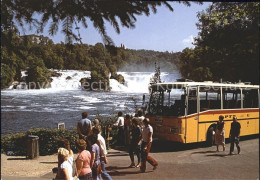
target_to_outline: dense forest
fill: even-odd
[[[259,7],[260,3],[246,2],[219,2],[213,4],[203,12],[198,13],[199,22],[197,26],[199,30],[199,35],[195,40],[195,48],[191,49],[187,48],[182,51],[179,61],[177,64],[183,77],[197,81],[203,81],[207,80],[220,81],[239,82],[239,81],[246,82],[250,82],[254,84],[259,84]]]
[[[93,46],[85,44],[63,44],[65,43],[54,44],[50,38],[43,38],[38,42],[34,42],[31,36],[19,36],[13,31],[7,31],[2,33],[2,41],[1,48],[2,46],[1,88],[6,88],[14,81],[21,81],[21,70],[27,70],[28,73],[27,82],[43,82],[47,83],[50,79],[51,73],[48,69],[63,69],[86,70],[91,71],[91,79],[97,81],[108,82],[109,73],[116,73],[120,68],[125,71],[143,71],[154,70],[154,63],[155,61],[159,62],[164,71],[170,71],[175,68],[174,63],[181,53],[160,52],[149,50],[137,50],[125,49],[123,44],[119,47],[104,45],[102,43],[98,43]]]

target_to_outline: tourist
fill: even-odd
[[[98,144],[97,143],[97,136],[90,135],[89,140],[91,144],[91,159],[90,166],[92,169],[92,176],[94,180],[100,180],[102,179],[101,175],[102,169],[100,158],[100,149]]]
[[[102,157],[100,157],[102,169],[102,174],[106,179],[111,180],[112,180],[111,176],[108,174],[105,168],[105,164],[108,164],[107,155],[107,150],[105,140],[102,136],[101,133],[101,128],[99,127],[94,127],[93,130],[93,137],[94,135],[97,139],[97,144],[99,145],[100,151],[100,156]]]
[[[118,131],[117,140],[119,145],[124,145],[124,119],[123,114],[122,112],[118,112],[118,118],[117,120],[113,125],[118,127]]]
[[[86,112],[82,112],[82,119],[78,122],[77,127],[77,131],[79,135],[79,138],[85,140],[87,143],[87,148],[90,148],[89,144],[88,143],[88,139],[87,139],[90,134],[91,134],[92,130],[92,126],[91,121],[86,117],[88,117],[88,113]],[[87,149],[89,150],[91,149]]]
[[[128,147],[130,144],[130,135],[131,121],[131,117],[128,113],[125,117],[124,128],[125,145]]]
[[[146,168],[146,161],[147,161],[153,166],[153,170],[155,170],[157,168],[158,164],[156,160],[155,160],[150,156],[149,155],[150,150],[152,145],[152,141],[153,129],[148,118],[145,118],[143,121],[144,126],[142,131],[142,135],[141,152],[141,164],[140,168],[141,172],[145,172]]]
[[[132,136],[129,149],[129,154],[131,161],[131,163],[129,167],[138,167],[136,168],[140,167],[141,157],[141,150],[140,148],[142,137],[140,124],[139,126],[139,119],[137,118],[133,118],[132,121],[132,127],[131,134]],[[138,161],[137,165],[135,166],[134,157],[134,153],[136,154]]]
[[[58,172],[56,176],[56,179],[60,179],[71,180],[73,179],[72,175],[73,171],[72,165],[73,161],[73,152],[68,150],[64,148],[59,148],[58,151]]]
[[[219,121],[217,122],[216,131],[215,137],[215,141],[217,148],[217,153],[219,150],[219,145],[222,145],[223,147],[223,151],[225,151],[225,137],[224,122],[224,116],[220,115],[219,117]]]
[[[137,117],[139,118],[140,122],[140,126],[143,127],[143,121],[145,118],[143,114],[144,114],[142,109],[139,109],[137,113]]]
[[[87,142],[82,139],[78,139],[76,145],[79,152],[79,154],[76,160],[76,168],[77,168],[75,176],[76,176],[81,180],[88,180],[92,179],[92,171],[90,167],[91,155],[89,151],[87,149],[86,151]]]
[[[93,124],[94,127],[96,127],[100,126],[99,120],[98,119],[94,119]]]
[[[138,116],[141,121],[141,122],[145,119],[144,114],[142,109],[139,109],[137,113]]]
[[[229,134],[230,142],[230,153],[228,154],[232,155],[234,150],[234,144],[235,142],[238,151],[238,155],[240,152],[240,148],[239,144],[240,134],[241,125],[240,124],[237,120],[237,118],[234,114],[233,118],[233,122],[231,123],[230,136]]]

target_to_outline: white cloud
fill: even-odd
[[[192,43],[194,42],[194,38],[193,35],[190,35],[190,36],[182,40],[183,45],[190,48],[194,48],[195,47]]]

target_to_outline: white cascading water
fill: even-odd
[[[114,92],[140,93],[148,93],[148,87],[151,77],[155,74],[152,72],[119,72],[117,73],[123,75],[123,76],[125,80],[125,84],[124,85],[119,83],[118,81],[114,79],[110,79],[110,83],[111,91]],[[70,70],[54,70],[55,72],[60,73],[61,73],[61,76],[57,77],[52,77],[51,87],[47,90],[79,90],[81,89],[81,85],[80,80],[83,78],[89,78],[90,76],[90,71]],[[177,80],[175,79],[181,78],[180,74],[177,72],[170,73],[170,74],[166,72],[162,72],[161,74],[161,78],[163,82],[172,82]],[[23,71],[21,75],[26,76],[25,71]],[[17,89],[21,89],[21,88],[18,84]],[[10,86],[9,89],[13,89],[13,86]]]
[[[77,90],[81,89],[81,85],[80,80],[83,78],[89,78],[90,76],[90,71],[69,70],[68,70],[56,70],[56,72],[63,74],[59,77],[52,77],[53,81],[51,83],[51,89],[60,90]]]
[[[111,92],[112,91],[117,91],[130,92],[134,92],[147,93],[148,91],[148,87],[150,80],[150,79],[154,73],[148,72],[119,72],[117,73],[123,75],[124,79],[125,79],[125,83],[124,85],[113,79],[110,79]]]
[[[47,89],[49,90],[79,90],[81,89],[81,85],[80,80],[83,78],[89,78],[90,76],[90,71],[71,70],[54,70],[55,72],[60,73],[61,73],[61,76],[57,77],[50,77],[52,78],[51,87]],[[27,89],[27,87],[23,87],[20,85],[18,85],[16,89]],[[25,72],[27,71],[22,71],[22,78],[27,76]],[[7,89],[13,89],[13,85],[12,85]]]
[[[112,91],[130,92],[143,93],[148,93],[148,87],[151,77],[155,74],[152,72],[119,72],[117,73],[123,75],[125,80],[125,84],[124,85],[113,79],[110,79],[111,92]],[[161,74],[161,78],[163,82],[172,82],[181,77],[179,73],[177,72],[176,72],[171,75],[168,74],[170,73],[162,72]]]

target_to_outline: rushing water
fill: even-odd
[[[122,111],[125,113],[132,113],[134,104],[132,98],[136,99],[137,106],[141,108],[143,94],[148,94],[148,85],[153,73],[149,72],[118,72],[125,77],[125,85],[120,84],[115,80],[110,80],[110,85],[113,89],[109,92],[94,92],[81,90],[79,80],[83,77],[89,77],[89,72],[70,70],[66,71],[59,71],[63,75],[60,77],[53,77],[50,89],[33,90],[11,89],[3,90],[1,94],[1,134],[6,134],[16,132],[26,131],[31,128],[41,127],[48,128],[56,128],[58,122],[64,122],[67,129],[76,125],[77,121],[81,118],[81,112],[86,111],[89,113],[89,118],[94,119],[97,113],[107,118],[118,111]],[[168,73],[162,72],[161,77],[164,82],[172,82],[181,77],[179,73],[177,72]],[[71,79],[66,79],[69,75]],[[148,101],[148,96],[146,96],[146,101]]]

